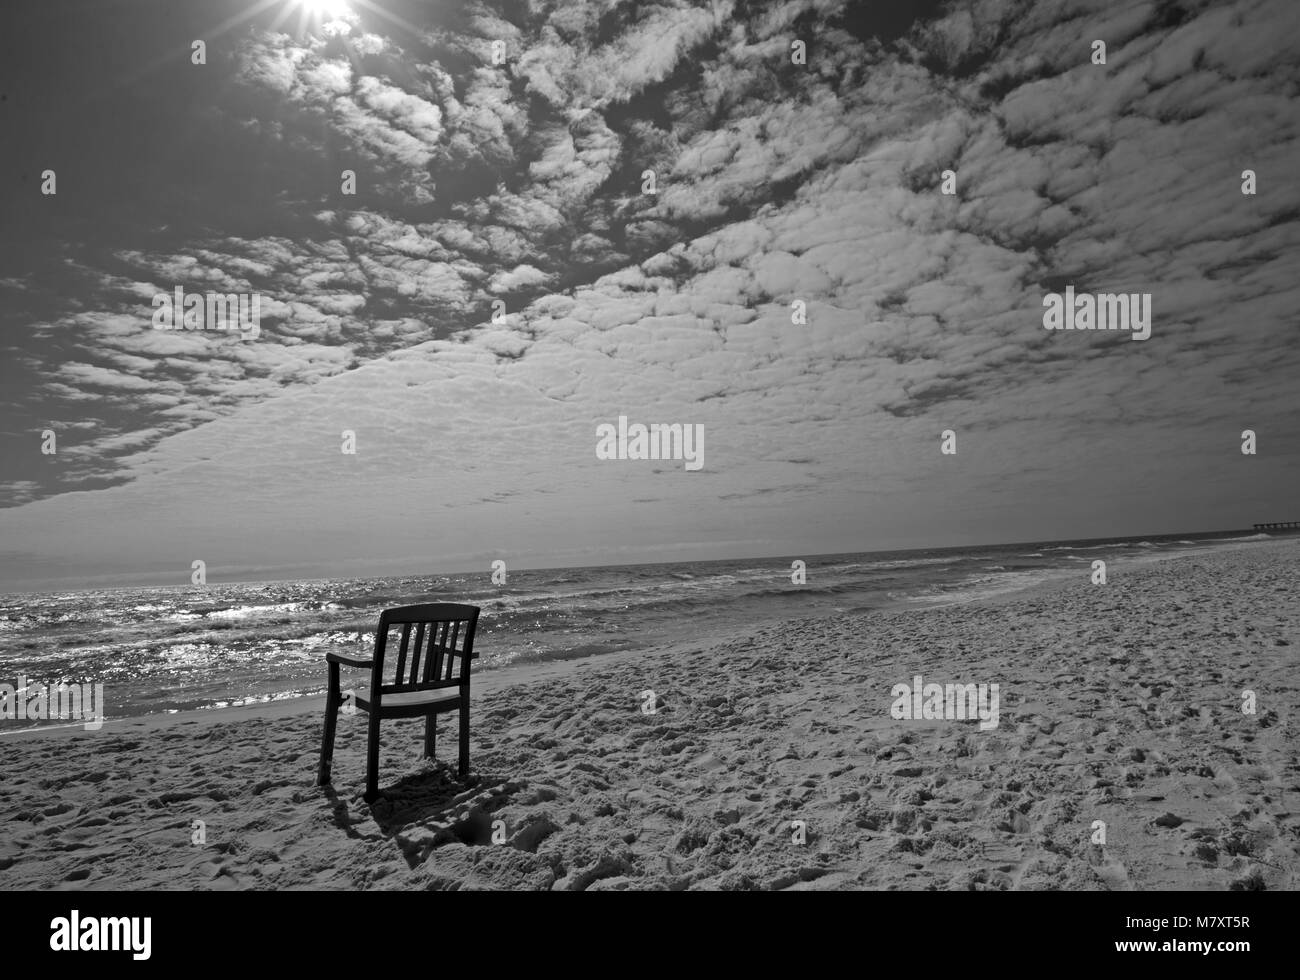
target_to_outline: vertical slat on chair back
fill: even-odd
[[[417,627],[416,640],[410,666],[409,679],[405,682],[413,685],[417,683],[426,628],[426,622],[418,622]],[[403,683],[403,676],[400,672],[396,675],[398,683]]]
[[[394,676],[399,682],[403,674],[407,659],[409,638],[410,634],[410,622],[403,624],[401,640],[398,658]]]
[[[451,603],[435,603],[383,610],[376,640],[372,678],[372,692],[377,695],[468,684],[473,653],[473,642],[479,610],[473,606]],[[388,631],[401,625],[401,640],[391,676],[384,668]],[[413,646],[410,642],[412,626],[416,627]]]
[[[443,657],[442,648],[450,624],[446,621],[434,624],[430,632],[429,651],[424,663],[423,682],[427,683],[439,679],[438,674]]]
[[[455,629],[450,642],[447,646],[449,650],[455,650],[463,621],[457,621],[453,624]],[[455,657],[450,655],[446,657],[446,672],[445,681],[451,681]],[[461,660],[462,668],[467,677],[469,660],[467,654],[462,653]]]

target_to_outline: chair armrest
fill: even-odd
[[[367,656],[350,654],[341,652],[331,651],[326,654],[326,658],[328,662],[341,664],[357,668],[371,667],[373,664],[373,658]]]

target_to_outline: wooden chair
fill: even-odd
[[[379,734],[382,719],[425,716],[425,756],[434,758],[437,714],[459,710],[459,775],[462,780],[468,775],[469,759],[470,661],[474,659],[473,642],[480,608],[458,603],[433,603],[386,609],[381,614],[372,658],[367,658],[336,652],[327,654],[329,678],[325,721],[317,785],[329,785],[338,709],[341,701],[340,666],[371,669],[369,693],[355,693],[356,706],[369,714],[366,791],[364,797],[368,804],[378,798]],[[385,677],[386,647],[390,628],[401,625],[401,641],[391,676]],[[412,625],[416,627],[413,647],[410,643]]]

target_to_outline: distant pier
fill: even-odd
[[[1264,523],[1259,523],[1252,525],[1256,531],[1280,529],[1293,529],[1300,528],[1300,521],[1292,521],[1290,522]]]

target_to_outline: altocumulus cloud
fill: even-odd
[[[674,541],[774,550],[793,545],[914,543],[894,530],[921,522],[939,536],[979,524],[1045,537],[1058,526],[1048,499],[1065,487],[1089,499],[1080,526],[1122,506],[1154,519],[1160,498],[1199,484],[1206,516],[1228,477],[1208,477],[1209,444],[1252,421],[1300,436],[1288,392],[1300,355],[1294,336],[1298,196],[1287,167],[1296,157],[1297,104],[1277,78],[1294,78],[1300,58],[1296,5],[1283,0],[1228,3],[962,2],[886,44],[850,5],[808,1],[771,8],[743,3],[571,5],[547,17],[471,6],[418,36],[385,37],[381,25],[321,39],[252,31],[224,63],[232,82],[217,118],[262,132],[269,168],[314,152],[357,172],[364,195],[297,186],[281,205],[292,236],[199,235],[168,253],[143,240],[117,249],[112,268],[82,270],[91,296],[37,323],[39,335],[58,338],[62,360],[31,375],[26,398],[47,400],[52,422],[102,417],[53,479],[12,481],[2,528],[17,550],[51,548],[43,530],[73,517],[112,523],[96,546],[106,553],[146,521],[161,540],[209,540],[216,559],[236,566],[244,553],[215,530],[196,531],[192,497],[200,494],[264,553],[297,548],[312,529],[378,522],[375,554],[404,544],[382,517],[428,517],[442,554],[474,557],[498,548],[583,557],[601,540],[647,553]],[[264,295],[264,331],[256,343],[148,330],[141,295],[174,284]],[[1068,281],[1080,290],[1152,292],[1157,321],[1147,344],[1116,343],[1113,334],[1043,332],[1040,298]],[[618,417],[704,424],[705,468],[606,466],[593,457],[595,425]],[[959,428],[964,467],[944,473],[937,434]],[[1145,506],[1116,486],[1114,462],[1149,495]],[[1249,165],[1267,192],[1243,198],[1238,174]],[[359,433],[356,463],[337,451],[342,428]],[[790,64],[790,39],[807,42],[808,65]],[[1107,40],[1107,65],[1089,63],[1092,39]],[[938,193],[944,169],[957,172],[957,195]],[[492,65],[491,41],[507,41],[508,63]],[[643,170],[654,169],[658,194],[641,193]],[[791,323],[793,301],[807,304],[807,325]]]

